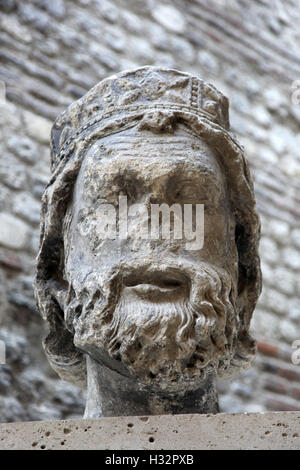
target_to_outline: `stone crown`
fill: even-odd
[[[144,111],[151,110],[183,111],[207,119],[229,131],[228,104],[228,99],[212,85],[205,82],[197,77],[171,69],[166,69],[158,67],[145,66],[137,69],[118,73],[98,83],[81,98],[69,106],[63,113],[59,115],[54,124],[52,130],[53,167],[56,167],[59,162],[72,147],[75,141],[85,137],[91,128],[107,119],[115,120],[117,115],[136,112],[138,114]]]

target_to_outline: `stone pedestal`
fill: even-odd
[[[94,449],[105,450],[194,450],[231,449],[237,450],[274,449],[300,449],[300,412],[274,412],[266,413],[201,415],[170,415],[104,418],[89,420],[79,419],[73,420],[46,422],[31,422],[0,424],[0,449],[81,449],[90,450]]]

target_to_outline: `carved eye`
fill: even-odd
[[[128,200],[128,203],[135,203],[141,196],[145,192],[145,188],[143,180],[137,176],[136,172],[133,171],[129,172],[127,171],[118,175],[114,180],[114,185],[118,187],[118,192],[114,191],[115,194],[123,196],[127,196]]]
[[[172,193],[172,199],[177,202],[186,203],[203,203],[203,198],[207,199],[206,195],[201,194],[200,195],[201,191],[197,185],[191,181],[187,180],[188,181],[181,182],[174,187]]]
[[[194,199],[195,195],[195,190],[190,183],[186,183],[188,184],[184,184],[176,188],[176,191],[174,195],[176,199]]]

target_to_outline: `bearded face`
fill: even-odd
[[[74,336],[74,345],[100,363],[124,375],[135,377],[141,386],[176,392],[196,389],[208,374],[226,369],[235,352],[238,319],[236,310],[237,256],[234,240],[234,222],[230,212],[225,181],[216,157],[206,144],[180,128],[173,134],[162,139],[154,134],[132,130],[96,142],[87,153],[78,176],[72,200],[67,212],[65,223],[65,278],[69,287],[63,306],[67,328]],[[141,227],[150,226],[151,204],[175,204],[179,207],[202,205],[204,209],[203,246],[189,251],[186,238],[175,237],[175,215],[170,222],[170,238],[141,237]],[[113,236],[103,236],[104,219],[100,216],[100,207],[115,207],[120,196],[126,196],[128,205],[137,204],[150,210],[139,217],[128,217],[127,237],[120,237],[120,226],[116,225]],[[110,225],[121,220],[119,212]]]
[[[83,286],[73,282],[66,307],[66,321],[74,334],[74,345],[88,353],[98,361],[126,375],[134,376],[143,385],[170,391],[175,391],[197,388],[209,373],[216,371],[221,364],[225,369],[232,357],[236,340],[236,315],[234,303],[234,292],[230,276],[222,269],[212,267],[204,262],[196,267],[191,265],[161,265],[157,269],[152,266],[120,266],[107,283],[101,286],[92,273]]]

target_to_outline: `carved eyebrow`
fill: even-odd
[[[145,139],[134,137],[127,136],[125,137],[118,137],[108,142],[97,143],[92,152],[92,155],[96,155],[100,153],[103,155],[108,156],[116,151],[120,152],[124,152],[128,155],[128,146],[132,145],[132,154],[136,149],[136,151],[142,147],[143,153],[147,153],[147,148],[149,145],[149,150],[153,151],[153,144],[158,145],[162,144],[164,148],[168,147],[168,150],[173,147],[178,150],[176,145],[183,144],[185,151],[196,151],[203,152],[203,149],[201,149],[201,144],[196,142],[191,142],[187,138],[183,137],[173,137],[170,140],[162,138],[161,139],[150,137],[145,137]]]
[[[212,169],[198,169],[190,172],[192,173],[190,177],[187,177],[181,179],[183,180],[178,179],[178,182],[176,182],[176,186],[178,186],[188,184],[190,179],[198,180],[200,185],[205,181],[205,183],[213,186],[218,192],[219,194],[224,188],[224,184],[223,177],[220,181],[220,179],[215,173]],[[178,168],[178,172],[180,176],[180,171]],[[197,186],[197,192],[199,188]]]
[[[149,145],[158,144],[174,144],[183,143],[185,144],[189,142],[190,145],[190,140],[185,137],[176,136],[172,136],[170,139],[163,137],[160,139],[157,137],[146,136],[145,138],[133,136],[128,136],[124,137],[117,137],[113,140],[111,140],[104,145],[108,147],[120,144],[125,144],[127,145],[132,143],[137,144],[145,145],[145,144],[149,143]],[[192,143],[195,144],[195,142]]]
[[[91,157],[98,157],[101,153],[99,161],[103,158],[129,158],[150,157],[157,158],[161,157],[162,161],[166,157],[178,158],[181,160],[187,156],[183,152],[191,152],[211,158],[206,153],[206,148],[201,148],[201,143],[194,142],[192,143],[185,137],[173,137],[169,140],[147,137],[148,142],[139,137],[124,136],[120,136],[108,142],[98,142],[91,153]],[[194,168],[190,167],[190,172],[193,173],[192,178],[204,178],[209,179],[212,184],[220,191],[224,185],[224,181],[222,177],[220,182],[219,172],[204,165],[198,165],[195,161]],[[155,151],[152,144],[163,144],[164,148],[160,151]],[[178,144],[183,144],[184,148],[178,149]],[[218,167],[218,158],[215,157],[216,162]],[[185,159],[185,167],[189,160]],[[178,168],[179,175],[181,170]],[[143,151],[141,156],[141,147]],[[177,171],[173,166],[173,170]],[[168,144],[167,149],[165,144]]]
[[[188,161],[186,158],[191,151],[195,152],[199,151],[199,157],[201,154],[205,156],[205,150],[188,147],[184,149],[179,149],[174,142],[170,143],[168,148],[164,147],[164,149],[158,150],[153,149],[153,146],[149,145],[149,149],[147,146],[143,145],[141,153],[141,148],[128,148],[128,140],[127,142],[121,143],[110,145],[104,148],[99,149],[94,149],[90,157],[98,159],[98,157],[100,162],[102,158],[123,158],[127,157],[132,158],[148,157],[155,158],[161,158],[162,160],[165,158],[174,158],[185,159],[186,163]],[[214,177],[215,171],[208,168],[207,167],[206,171],[211,173]],[[197,173],[202,170],[201,169],[197,169]]]

